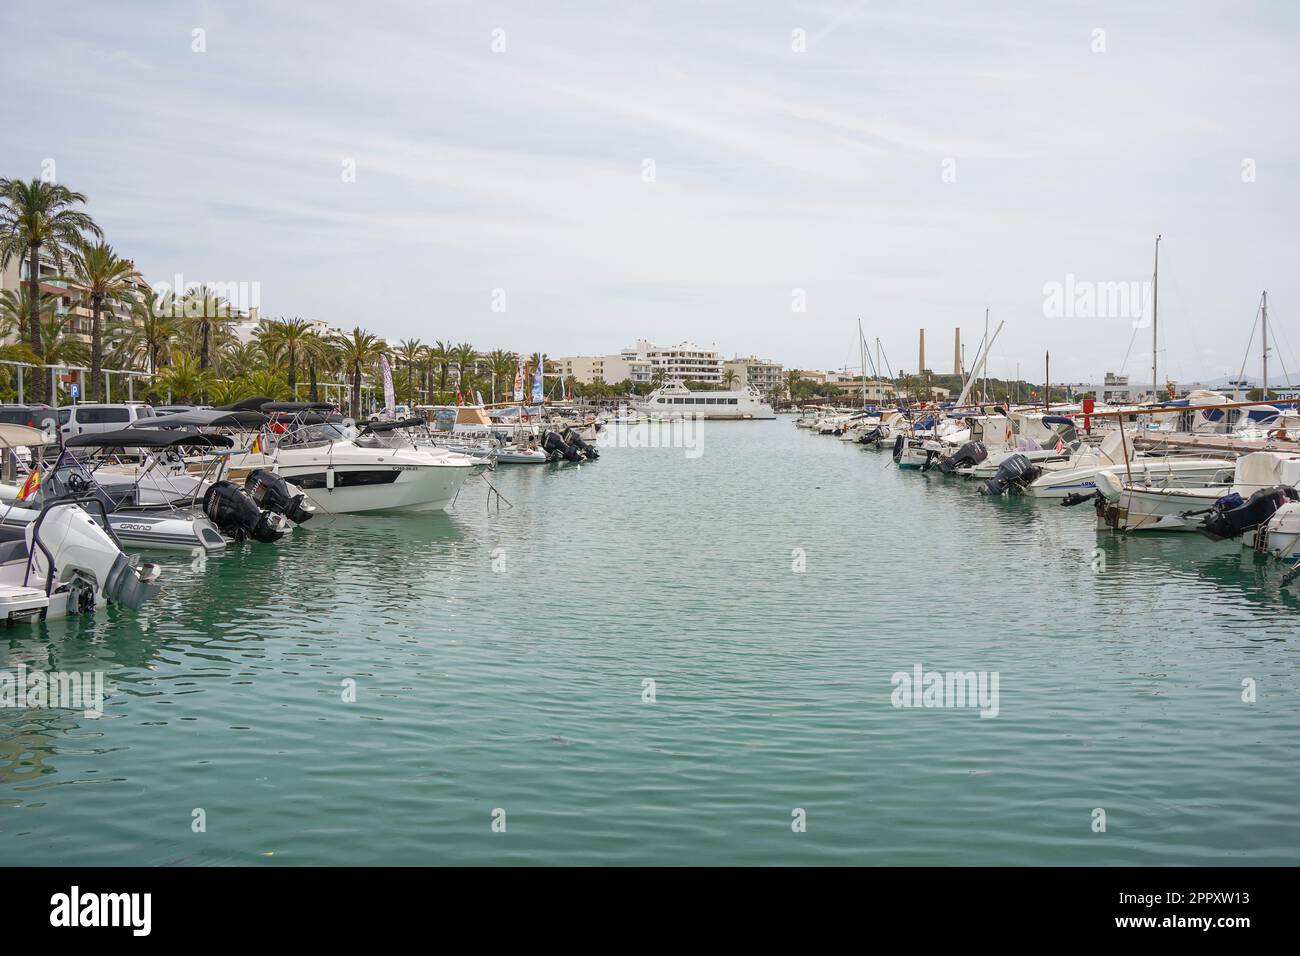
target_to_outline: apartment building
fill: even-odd
[[[708,349],[690,342],[683,342],[673,346],[661,347],[645,340],[638,340],[635,350],[638,356],[650,363],[653,377],[661,377],[665,381],[691,381],[721,385],[723,374],[723,361],[716,349]],[[633,350],[623,350],[625,354]]]
[[[741,388],[752,386],[764,396],[783,383],[783,365],[771,361],[750,356],[725,361],[723,365],[724,379],[728,371],[735,373],[734,387]]]

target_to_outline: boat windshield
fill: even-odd
[[[334,422],[328,422],[301,427],[283,436],[278,443],[284,447],[312,447],[336,442],[353,440],[356,436],[356,430],[350,426]]]

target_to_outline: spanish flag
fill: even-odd
[[[260,454],[264,453],[264,447],[262,441],[261,433],[258,433],[255,438],[249,450],[249,454]]]
[[[39,468],[33,468],[21,488],[17,496],[19,501],[25,501],[37,492],[41,483],[41,474]]]

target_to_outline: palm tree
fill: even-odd
[[[216,384],[215,375],[211,370],[203,366],[200,359],[188,353],[181,352],[175,355],[170,366],[163,370],[159,380],[160,384],[170,392],[173,401],[188,402],[199,399]]]
[[[84,242],[71,253],[74,280],[89,301],[92,314],[92,336],[90,361],[91,377],[89,394],[94,401],[103,401],[104,315],[105,305],[126,305],[137,293],[139,287],[144,281],[131,261],[119,257],[110,245],[101,241],[92,245]]]
[[[726,389],[730,390],[735,384],[738,378],[738,376],[734,369],[727,369],[722,377],[722,381]]]
[[[804,380],[801,371],[797,369],[790,369],[785,374],[784,382],[785,390],[789,396],[791,401],[796,401],[798,392],[799,384]]]
[[[418,339],[403,339],[395,351],[398,361],[406,364],[407,372],[407,400],[412,407],[416,404],[413,377],[416,365],[420,363],[425,348]]]
[[[112,349],[113,357],[117,365],[141,368],[149,373],[151,378],[156,376],[161,366],[170,360],[173,342],[179,331],[179,325],[174,316],[173,297],[170,293],[162,297],[147,293],[130,300],[128,316],[107,333]]]
[[[0,289],[0,339],[15,335],[24,343],[30,343],[28,324],[30,315],[30,285],[24,282],[16,289]],[[38,308],[38,313],[42,321],[53,315],[57,307],[57,298],[47,293],[41,293]]]
[[[26,330],[29,312],[28,304],[29,286],[23,283],[17,290],[5,289],[0,291],[0,342],[16,336],[17,341],[7,345],[0,345],[0,359],[36,365],[40,362],[32,352],[27,342]],[[54,298],[46,295],[46,301],[39,306],[43,315],[54,315],[55,303]],[[6,390],[13,379],[13,367],[5,367],[3,373]]]
[[[439,382],[438,391],[445,392],[447,388],[447,377],[453,349],[450,345],[438,340],[434,345],[428,348],[428,354],[432,367],[439,371]]]
[[[299,344],[306,362],[309,378],[309,389],[308,400],[312,402],[319,401],[318,390],[318,368],[325,360],[330,350],[330,344],[328,340],[313,330]]]
[[[223,352],[222,361],[222,368],[232,378],[244,377],[265,369],[271,365],[258,343],[243,343],[235,342],[227,345]]]
[[[361,417],[361,383],[363,369],[378,358],[379,354],[386,349],[385,343],[378,337],[357,326],[350,335],[336,334],[333,340],[338,354],[351,377],[351,401],[350,412],[355,419]]]
[[[517,367],[517,355],[513,352],[496,348],[486,356],[488,366],[494,378],[494,382],[499,380],[504,383],[508,383],[512,386]],[[494,383],[494,402],[496,400]],[[503,383],[503,393],[506,387]]]
[[[27,319],[29,343],[34,354],[41,361],[45,360],[40,313],[39,286],[40,259],[43,248],[54,260],[57,268],[62,271],[65,252],[81,243],[85,232],[100,238],[102,231],[88,214],[73,207],[86,203],[86,197],[63,186],[35,178],[27,182],[18,179],[0,178],[0,269],[6,268],[13,259],[26,257],[28,263],[29,311]],[[43,401],[45,384],[38,375],[33,400]]]
[[[264,325],[265,331],[259,330],[260,335],[266,338],[284,351],[287,371],[287,383],[290,394],[296,394],[297,374],[297,362],[303,340],[312,333],[310,323],[298,317],[286,320],[274,320]]]
[[[249,395],[265,396],[274,400],[291,400],[293,394],[289,389],[285,378],[278,369],[262,369],[253,372],[242,379],[249,385]]]
[[[83,340],[77,335],[68,332],[67,327],[72,320],[69,316],[52,313],[41,321],[42,338],[45,350],[44,364],[48,366],[86,366],[90,357],[89,350]]]
[[[457,369],[458,382],[463,388],[468,386],[466,379],[467,374],[470,370],[471,366],[475,366],[479,357],[477,352],[470,343],[460,343],[451,350],[452,357]]]
[[[205,371],[215,365],[219,347],[228,335],[227,327],[233,320],[230,304],[204,286],[187,291],[180,301],[179,308],[182,315],[182,328],[191,339],[196,352],[199,368]]]

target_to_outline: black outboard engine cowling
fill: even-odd
[[[230,481],[222,480],[209,487],[203,498],[203,511],[223,533],[242,541],[250,537],[257,541],[269,543],[278,540],[287,530],[284,518],[280,515],[264,511],[246,494]]]
[[[1280,486],[1258,490],[1243,501],[1238,494],[1232,493],[1217,500],[1197,529],[1201,534],[1215,541],[1233,538],[1268,521],[1287,499],[1285,487]]]
[[[994,477],[988,480],[982,490],[984,494],[991,496],[1000,496],[1005,492],[1017,492],[1041,475],[1042,469],[1032,464],[1026,455],[1016,453],[1003,461]]]
[[[878,443],[881,439],[883,434],[882,430],[880,426],[875,426],[870,430],[862,434],[858,439],[859,443],[866,444]]]
[[[548,430],[543,437],[541,442],[543,449],[547,451],[549,461],[565,460],[581,461],[581,453],[575,448],[568,444],[560,434],[552,430]]]
[[[314,509],[306,503],[306,496],[301,493],[292,496],[288,484],[284,478],[267,469],[255,469],[246,477],[244,490],[259,508],[284,516],[296,524],[301,524],[313,517]]]
[[[896,463],[900,462],[902,457],[905,446],[905,435],[899,434],[895,440],[892,452],[893,461]]]
[[[573,428],[569,427],[562,434],[563,439],[572,447],[578,450],[588,460],[594,460],[598,459],[599,455],[595,448],[581,437]]]
[[[941,460],[938,464],[938,468],[945,474],[950,474],[958,468],[972,466],[983,462],[987,457],[987,449],[981,442],[968,442],[962,446],[953,454]]]

